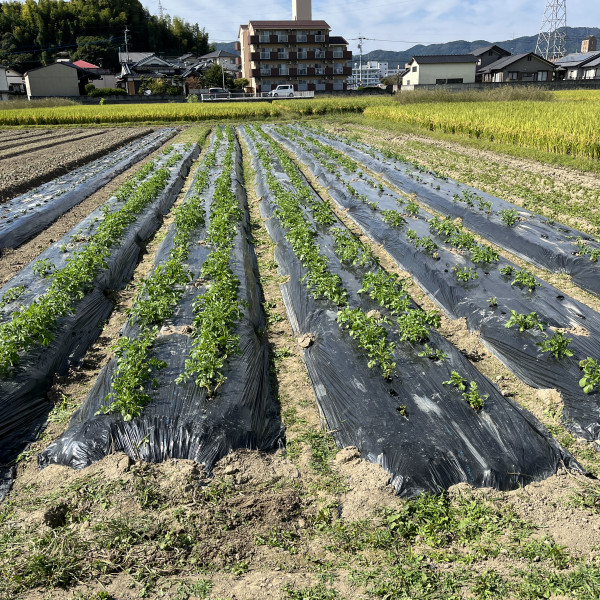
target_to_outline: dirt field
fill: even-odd
[[[272,354],[272,375],[286,433],[286,447],[267,453],[239,450],[219,461],[211,478],[191,460],[169,460],[160,464],[135,463],[125,454],[114,454],[80,472],[54,465],[39,472],[35,456],[61,434],[111,355],[138,285],[150,271],[154,254],[173,218],[172,211],[147,247],[130,286],[115,295],[115,310],[79,367],[56,379],[49,396],[56,405],[44,434],[19,459],[15,486],[0,508],[0,599],[82,599],[94,600],[146,598],[248,600],[284,600],[506,598],[596,599],[600,597],[600,489],[594,476],[600,473],[599,444],[577,439],[561,425],[561,395],[552,390],[536,390],[522,383],[483,346],[462,321],[443,318],[440,329],[501,391],[532,412],[590,473],[587,477],[562,468],[554,477],[508,492],[457,485],[445,493],[408,501],[397,498],[383,469],[362,459],[355,448],[336,449],[322,422],[303,360],[303,352],[287,320],[271,241],[260,216],[252,169],[245,155],[244,178],[268,324],[266,333]],[[506,178],[500,177],[513,160],[487,152],[484,158],[457,144],[443,144],[425,138],[391,136],[376,132],[381,141],[457,179],[523,205],[535,192],[536,202],[558,189],[564,197],[573,194],[593,203],[600,188],[600,179],[531,162],[526,165],[522,187],[507,196]],[[84,140],[69,143],[63,155],[47,148],[27,155],[36,166],[14,184],[20,192],[58,175],[48,165],[61,155],[63,169],[88,160],[148,131],[142,128],[105,130],[91,139],[106,146],[90,147],[84,130],[68,130]],[[81,204],[29,243],[0,257],[0,284],[4,282],[103,201],[131,174],[132,168]],[[19,157],[2,159],[17,135],[0,131],[0,173],[13,174]],[[554,276],[551,283],[597,310],[599,301],[575,287],[565,276]],[[346,222],[388,270],[406,276],[384,251]],[[564,215],[570,224],[599,234],[593,221]],[[408,291],[425,310],[434,306],[414,283]],[[352,126],[346,130],[373,141],[373,130]],[[328,193],[304,170],[315,189],[326,199]],[[38,133],[40,145],[51,139],[54,131]],[[25,134],[21,141],[31,144],[38,131]],[[0,192],[6,198],[17,193],[7,185]],[[179,201],[192,180],[189,176]]]
[[[7,130],[0,132],[0,202],[5,201],[72,170],[151,132],[152,128],[142,127],[130,128],[77,129],[25,130],[21,131]]]

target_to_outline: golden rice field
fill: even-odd
[[[600,112],[600,94],[592,92],[587,100],[581,91],[569,96],[570,92],[559,92],[551,102],[493,102],[477,103],[473,102],[429,104],[425,103],[405,105],[375,106],[367,107],[363,113],[368,117],[412,124],[429,130],[463,134],[471,136],[540,150],[553,153],[593,158],[600,157],[600,128],[597,123]]]
[[[429,130],[459,134],[554,153],[595,159],[600,156],[600,129],[597,125],[597,116],[600,112],[600,91],[577,90],[551,93],[546,101],[535,100],[491,101],[480,102],[476,101],[423,101],[424,93],[419,91],[419,101],[411,102],[405,94],[401,103],[388,96],[368,97],[331,97],[251,103],[195,103],[77,105],[39,108],[7,109],[0,111],[0,126],[30,126],[139,123],[180,123],[213,120],[236,120],[291,119],[305,116],[350,113],[362,113],[366,119],[402,123]]]

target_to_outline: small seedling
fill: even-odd
[[[445,385],[452,385],[462,392],[466,391],[466,384],[467,380],[461,376],[458,372],[453,370],[451,373],[450,380],[442,382],[444,386]]]
[[[406,220],[401,216],[401,213],[395,210],[382,210],[381,212],[383,221],[387,224],[393,227],[400,227],[406,224]]]
[[[32,269],[33,273],[43,278],[49,277],[55,270],[55,266],[50,260],[46,258],[47,259],[41,259],[37,261],[34,264]]]
[[[452,270],[456,276],[459,281],[468,282],[468,281],[478,279],[479,274],[470,267],[460,267],[457,265],[452,268]]]
[[[580,361],[579,365],[583,371],[583,376],[579,382],[580,388],[581,386],[586,394],[592,393],[591,392],[600,385],[600,365],[598,365],[597,361],[589,357]]]
[[[446,359],[449,356],[438,348],[434,349],[425,344],[423,351],[419,352],[418,355],[420,357],[425,357],[431,360],[437,361]]]
[[[517,222],[521,220],[517,210],[513,208],[514,209],[504,209],[499,211],[499,215],[501,220],[509,227],[514,226]]]
[[[573,356],[573,352],[567,348],[572,341],[572,338],[568,338],[561,332],[555,332],[552,337],[542,342],[538,342],[536,345],[540,347],[542,352],[550,352],[555,358],[560,359],[566,356],[568,357]]]
[[[475,381],[471,381],[469,387],[469,391],[462,394],[463,397],[475,411],[479,411],[483,408],[484,402],[488,397],[488,394],[480,395],[478,389],[477,383]]]
[[[494,308],[498,306],[497,297],[491,297],[489,298],[488,299],[488,303],[491,308]]]
[[[522,332],[537,327],[540,331],[544,330],[543,324],[540,320],[536,312],[532,312],[528,314],[520,314],[513,310],[511,310],[511,317],[504,327],[509,328],[515,325],[519,327],[519,331]]]

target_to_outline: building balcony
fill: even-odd
[[[296,61],[297,59],[297,53],[295,52],[289,52],[288,55],[288,59],[291,61]]]
[[[249,36],[249,44],[252,45],[258,45],[259,43],[259,36],[257,35],[253,35]]]

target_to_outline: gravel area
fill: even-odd
[[[79,139],[91,129],[53,130],[60,133],[67,132],[74,141],[68,141],[68,138],[61,137],[59,144],[37,150],[32,150],[26,155],[20,155],[0,160],[0,202],[5,201],[93,160],[126,144],[137,138],[150,133],[154,129],[147,127],[138,127],[134,128],[112,128],[100,130],[100,134],[90,138]],[[31,144],[30,131],[25,131],[21,143],[14,141],[13,152],[18,151],[18,146]],[[6,138],[13,137],[14,131],[6,132],[6,137],[0,131],[0,144]],[[46,146],[48,136],[42,138],[46,143],[40,144]]]

